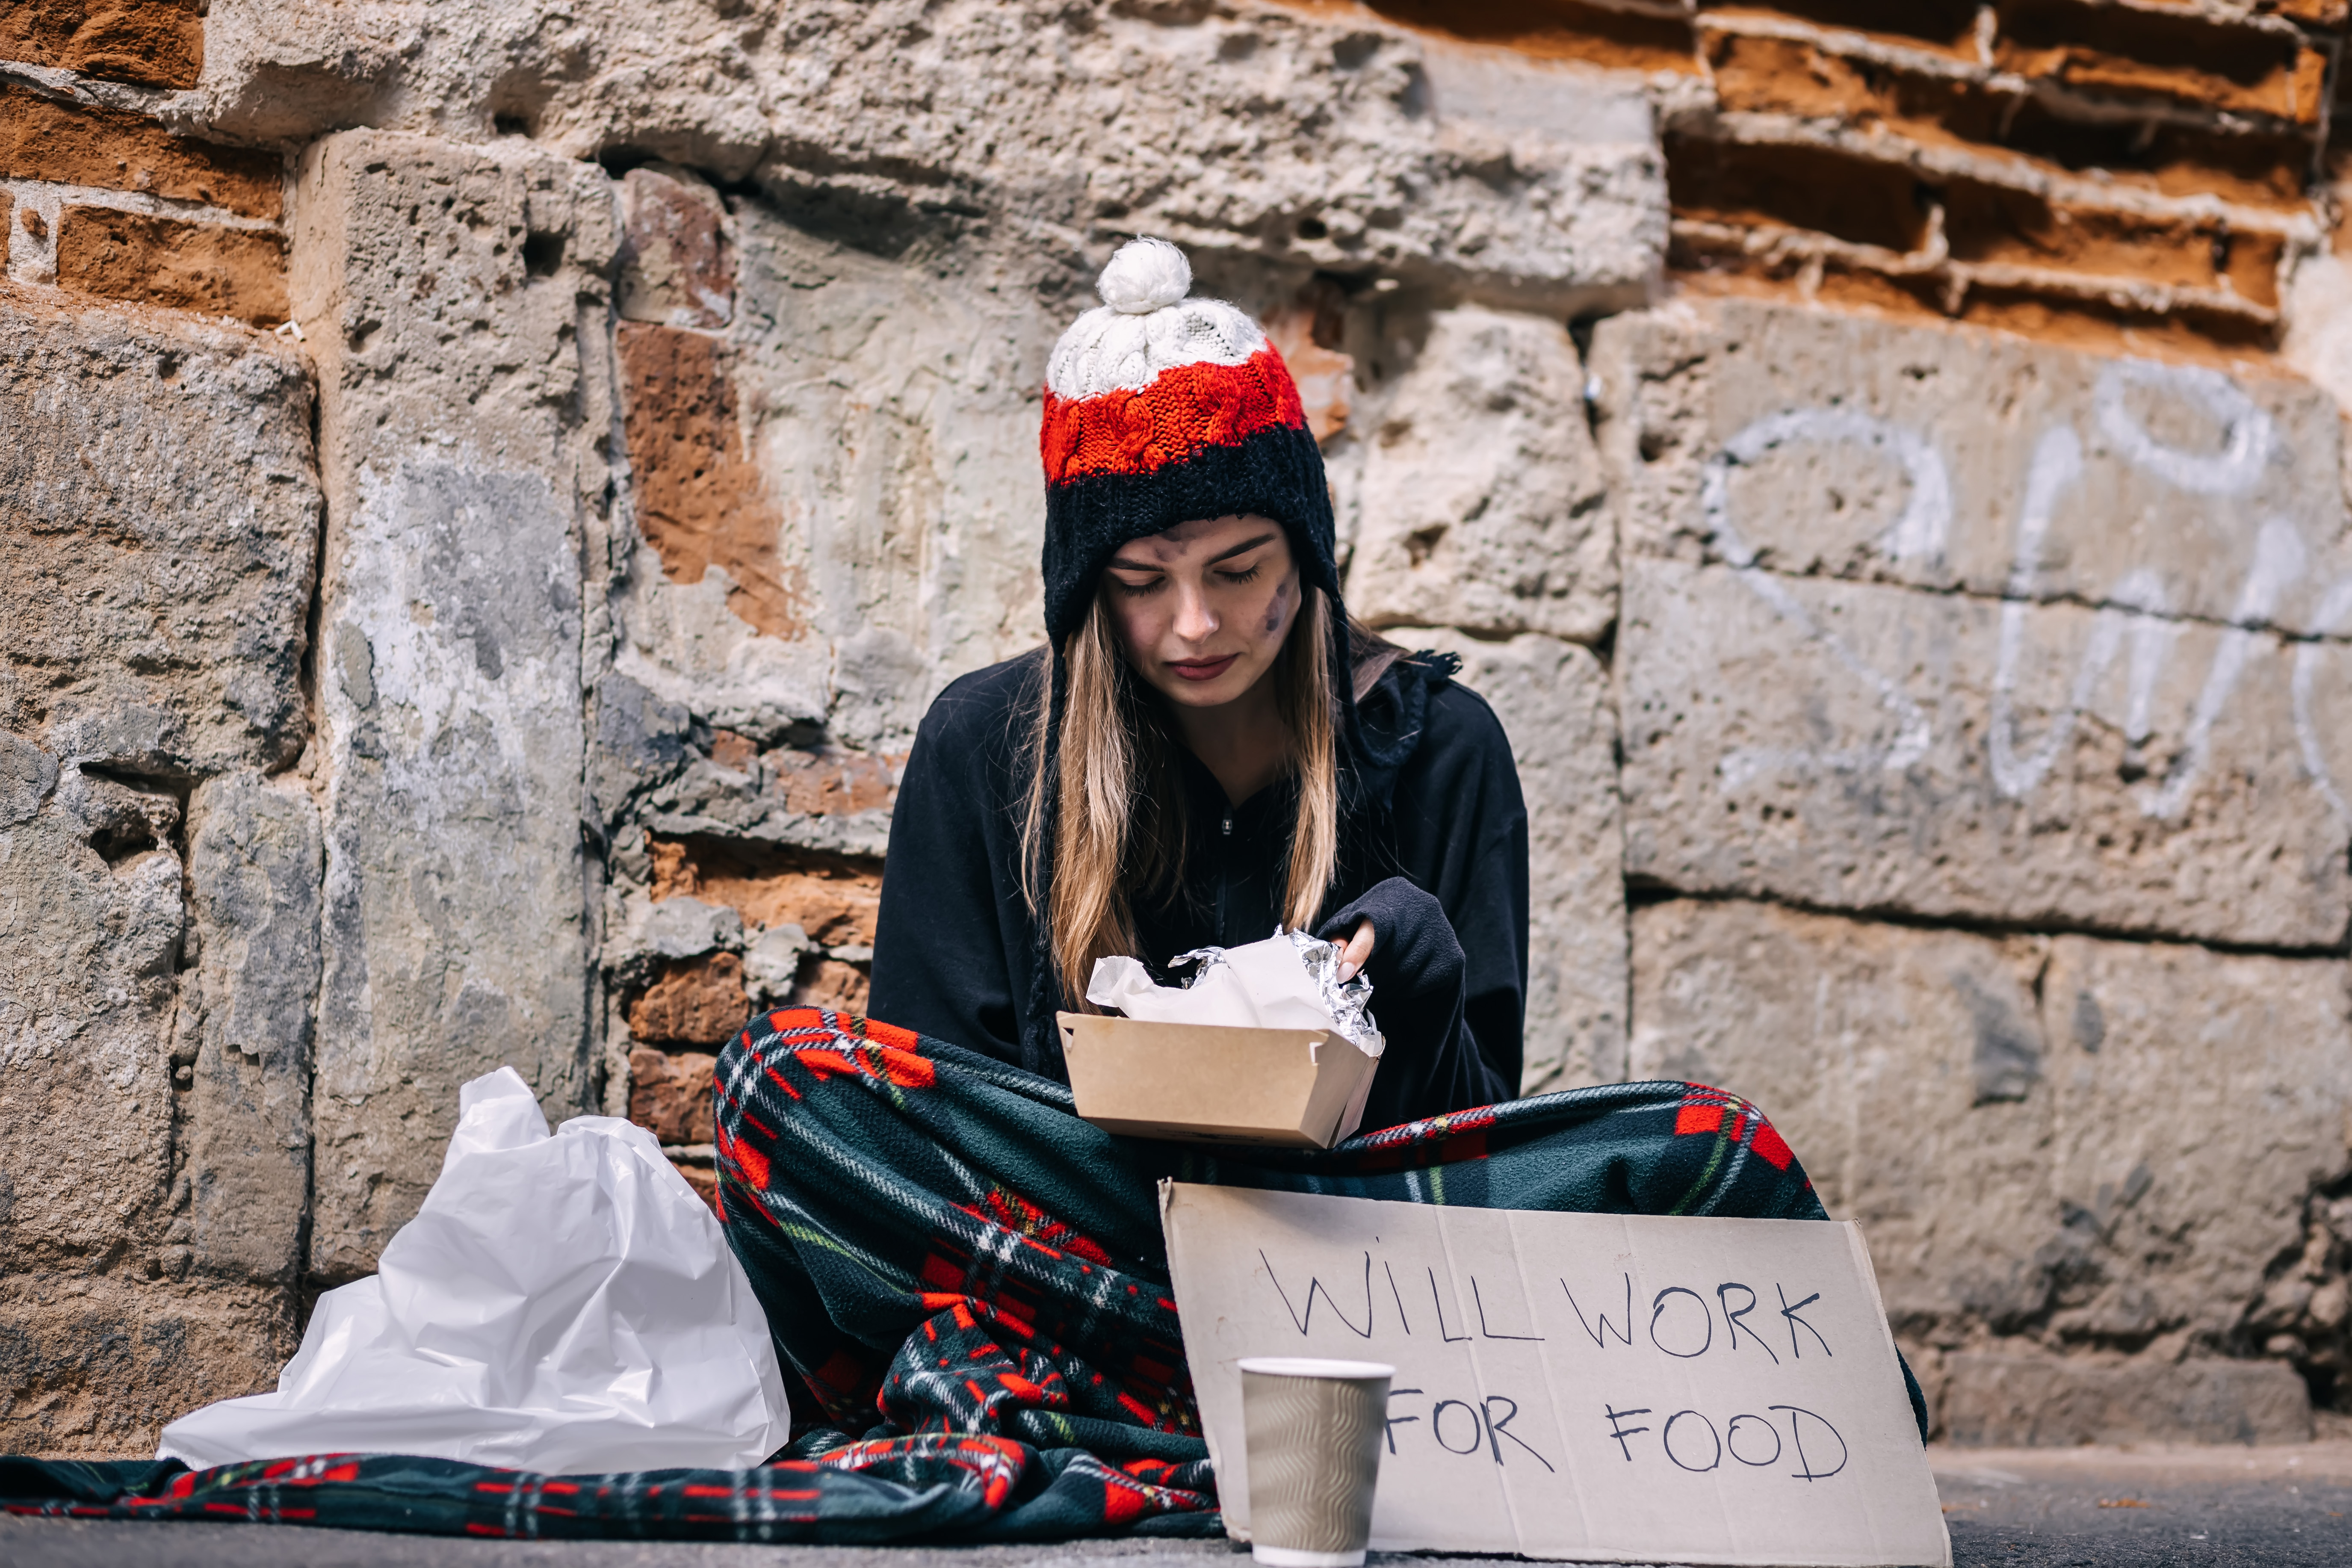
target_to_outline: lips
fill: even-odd
[[[1168,667],[1180,678],[1191,681],[1204,682],[1215,679],[1231,668],[1240,655],[1234,654],[1215,659],[1173,662]]]

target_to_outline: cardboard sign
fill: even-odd
[[[1949,1565],[1950,1547],[1863,1238],[1853,1224],[1488,1210],[1162,1183],[1161,1207],[1186,1346],[1230,1532],[1247,1539],[1248,1503],[1238,1361],[1244,1356],[1324,1356],[1391,1363],[1396,1366],[1373,1526],[1374,1549],[1515,1553],[1548,1559],[1754,1564]]]

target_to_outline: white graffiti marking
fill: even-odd
[[[1729,472],[1793,441],[1844,442],[1886,451],[1903,464],[1910,487],[1904,510],[1874,542],[1897,561],[1940,562],[1953,513],[1948,477],[1941,458],[1921,436],[1850,409],[1809,407],[1769,416],[1741,429],[1703,467],[1701,503],[1713,544],[1749,589],[1872,689],[1899,726],[1895,742],[1874,750],[1734,749],[1723,754],[1718,770],[1730,789],[1767,772],[1904,770],[1926,755],[1934,735],[1927,716],[1900,687],[1821,625],[1758,560],[1729,516]],[[2062,501],[2084,477],[2083,442],[2070,425],[2046,430],[2030,459],[2001,608],[1987,742],[1991,776],[2001,795],[2023,800],[2047,778],[2126,640],[2130,652],[2125,735],[2127,762],[2137,762],[2154,731],[2155,691],[2183,623],[2173,616],[2159,572],[2145,566],[2123,574],[2105,595],[2065,700],[2035,748],[2020,751],[2014,692],[2026,642],[2027,613],[2040,590],[2049,537]],[[2186,493],[2216,498],[2243,496],[2257,488],[2278,444],[2274,422],[2227,377],[2211,371],[2127,361],[2107,366],[2094,392],[2094,414],[2101,434],[2123,459]],[[2161,783],[2137,792],[2141,813],[2159,820],[2178,816],[2210,760],[2210,739],[2262,632],[2306,564],[2305,544],[2290,521],[2273,515],[2261,524],[2251,565],[2177,752]],[[2160,442],[2126,405],[2131,388],[2158,389],[2202,409],[2223,428],[2218,452],[2191,451]],[[2294,720],[2306,769],[2333,808],[2352,820],[2352,812],[2326,767],[2310,707],[2319,645],[2304,646],[2294,673]],[[2327,595],[2316,630],[2326,637],[2352,617],[2352,578]]]
[[[2242,495],[2255,489],[2276,443],[2274,422],[2228,377],[2212,370],[2125,360],[2107,366],[2095,387],[2093,403],[2100,430],[2127,460],[2184,491],[2211,497]],[[2200,405],[2224,427],[2225,435],[2220,453],[2204,454],[2170,447],[2157,440],[2125,405],[2126,390],[2133,386],[2158,389]]]
[[[1734,564],[1753,564],[1754,554],[1727,525],[1727,478],[1730,466],[1751,466],[1776,448],[1797,443],[1848,444],[1891,455],[1904,468],[1909,489],[1902,511],[1873,542],[1878,550],[1896,562],[1927,564],[1941,561],[1948,536],[1953,509],[1948,476],[1940,455],[1918,434],[1849,408],[1818,407],[1787,411],[1760,418],[1738,431],[1709,464],[1706,481],[1713,488],[1706,501],[1707,521],[1727,559],[1736,546],[1745,556]]]
[[[1934,731],[1925,713],[1899,685],[1861,658],[1842,637],[1820,626],[1773,574],[1757,564],[1756,553],[1730,521],[1729,478],[1732,467],[1750,465],[1779,447],[1802,441],[1848,443],[1889,452],[1904,468],[1909,487],[1904,509],[1873,542],[1895,560],[1933,563],[1942,559],[1953,513],[1948,476],[1939,455],[1917,434],[1853,410],[1825,407],[1792,410],[1767,416],[1742,428],[1703,467],[1700,501],[1712,544],[1750,590],[1871,688],[1898,725],[1896,738],[1885,747],[1832,752],[1748,747],[1726,753],[1718,766],[1729,788],[1766,772],[1905,770],[1927,755]]]
[[[2342,819],[2352,823],[2352,808],[2336,784],[2324,756],[2317,725],[2312,712],[2312,689],[2325,644],[2315,640],[2305,642],[2298,648],[2292,679],[2294,722],[2305,769],[2320,794]],[[2322,600],[2311,628],[2317,638],[2338,635],[2352,619],[2352,576],[2335,583]]]
[[[2254,627],[2274,615],[2279,596],[2303,570],[2306,553],[2299,534],[2286,520],[2274,517],[2264,521],[2256,542],[2255,557],[2232,615],[2231,626],[2221,637],[2192,716],[2187,739],[2171,772],[2159,790],[2141,792],[2140,805],[2144,815],[2159,818],[2176,817],[2186,805],[2189,790],[2207,762],[2211,729],[2221,714],[2260,634]]]

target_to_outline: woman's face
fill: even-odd
[[[1259,515],[1233,515],[1188,522],[1130,543],[1115,553],[1105,571],[1103,592],[1127,659],[1146,682],[1174,702],[1192,708],[1213,708],[1233,701],[1252,689],[1273,666],[1302,603],[1299,577],[1286,534],[1278,524]]]

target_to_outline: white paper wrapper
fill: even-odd
[[[1177,956],[1171,965],[1195,964],[1193,973],[1183,987],[1159,986],[1140,962],[1125,956],[1099,959],[1088,984],[1087,1000],[1136,1019],[1213,1026],[1332,1030],[1374,1058],[1382,1055],[1385,1042],[1368,1012],[1372,985],[1361,973],[1343,984],[1337,980],[1338,950],[1306,932],[1278,931],[1268,940],[1231,949],[1206,948]]]

